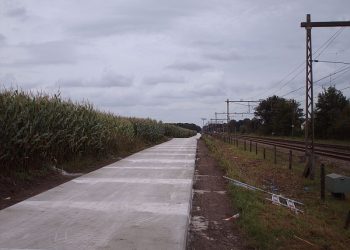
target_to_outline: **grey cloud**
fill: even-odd
[[[15,76],[13,74],[7,73],[8,74],[1,75],[0,78],[0,85],[6,86],[7,85],[15,85],[17,84],[17,80]]]
[[[200,97],[206,96],[204,97],[210,97],[217,96],[215,97],[221,96],[225,94],[225,89],[221,88],[217,85],[211,84],[212,85],[206,84],[208,85],[201,86],[195,89],[193,89],[189,92],[195,96]]]
[[[6,12],[6,16],[16,18],[25,19],[27,16],[27,12],[25,8],[23,7],[19,7],[11,9]]]
[[[14,74],[10,73],[6,73],[8,74],[0,75],[0,88],[4,86],[6,86],[6,88],[9,88],[25,90],[39,89],[43,87],[42,83],[38,81],[19,81]]]
[[[5,43],[6,39],[6,37],[2,34],[0,32],[0,44],[1,44]]]
[[[116,34],[134,31],[138,30],[139,31],[147,31],[156,30],[164,27],[165,23],[154,22],[154,19],[148,19],[144,17],[121,16],[119,17],[113,17],[111,18],[88,22],[81,24],[76,25],[68,29],[68,33],[82,37],[93,37],[108,36]]]
[[[203,70],[212,68],[212,66],[208,64],[204,63],[192,62],[184,62],[180,63],[175,63],[167,66],[167,67],[165,68],[174,70],[191,71],[201,71]]]
[[[212,60],[219,61],[239,61],[244,60],[244,57],[239,54],[236,52],[231,52],[224,51],[220,52],[216,52],[205,54],[204,57]]]
[[[107,107],[114,107],[118,108],[123,107],[129,107],[134,106],[138,104],[140,104],[140,99],[142,102],[141,96],[138,95],[134,93],[121,93],[117,92],[115,93],[101,93],[101,96],[97,97],[95,97],[95,100],[99,105]]]
[[[0,15],[3,22],[0,38],[0,80],[19,87],[55,92],[60,85],[62,95],[68,96],[73,100],[88,100],[104,110],[112,110],[119,114],[148,116],[176,121],[187,119],[191,122],[201,122],[198,117],[206,117],[224,109],[226,99],[264,98],[275,93],[283,95],[289,91],[304,86],[303,73],[280,90],[279,81],[295,67],[305,60],[305,30],[300,28],[300,22],[305,19],[305,13],[311,11],[314,21],[330,21],[349,16],[350,0],[338,0],[318,5],[302,0],[291,1],[221,0],[214,1],[190,0],[163,1],[159,0],[121,0],[39,1],[0,1]],[[348,44],[350,34],[346,28],[319,59],[328,60],[347,61],[350,52]],[[312,36],[315,50],[337,30],[316,30]],[[339,65],[322,69],[320,64],[314,71],[314,78],[318,79],[336,70]],[[348,84],[345,78],[331,79],[342,89]],[[285,97],[302,99],[302,89]],[[315,97],[322,88],[315,85]],[[9,76],[3,77],[7,73],[15,74],[17,80]],[[320,85],[329,83],[325,80]],[[25,23],[20,19],[25,17]]]
[[[73,41],[51,41],[47,42],[32,44],[20,44],[16,46],[11,46],[12,49],[16,49],[25,51],[26,53],[21,56],[20,58],[16,59],[9,63],[3,63],[2,66],[25,66],[40,65],[63,64],[72,64],[76,62],[78,57],[77,53],[76,46]]]
[[[193,42],[192,43],[193,46],[208,47],[216,47],[228,45],[227,44],[225,41],[219,41],[216,39],[213,40],[197,40]]]
[[[117,34],[121,34],[129,32],[157,32],[167,30],[179,18],[186,17],[190,17],[204,9],[211,8],[210,4],[204,3],[198,0],[192,1],[183,0],[175,1],[167,1],[149,0],[143,4],[137,1],[133,1],[131,0],[129,4],[122,4],[116,3],[116,6],[110,7],[110,11],[104,13],[103,17],[98,19],[88,17],[84,22],[77,23],[69,27],[66,31],[71,34],[83,37],[93,37],[108,36]]]
[[[80,87],[84,87],[87,85],[80,79],[61,79],[59,80],[58,80],[53,88],[57,88],[55,87],[62,88],[71,88]]]
[[[125,76],[117,74],[111,71],[107,71],[109,72],[104,72],[100,78],[96,79],[89,80],[79,79],[63,79],[59,80],[56,84],[56,87],[69,88],[78,88],[82,87],[97,88],[103,88],[124,87],[129,87],[133,85],[133,79],[130,77]]]
[[[149,85],[156,85],[166,83],[184,83],[185,81],[186,80],[182,77],[176,76],[171,76],[161,75],[163,76],[151,77],[146,77],[143,81],[144,84]]]
[[[38,44],[26,45],[24,46],[30,54],[31,56],[26,63],[37,64],[53,64],[68,63],[72,63],[76,62],[76,51],[74,46],[71,41],[54,41],[48,42]]]
[[[169,15],[159,10],[155,9],[147,10],[145,12],[136,14],[125,13],[121,14],[115,14],[115,16],[107,17],[103,18],[99,20],[93,20],[78,24],[71,27],[67,30],[69,34],[77,35],[81,37],[100,37],[131,32],[151,32],[160,31],[166,29],[171,23],[178,13],[169,13]]]
[[[189,97],[188,93],[186,89],[176,89],[178,90],[166,91],[168,92],[163,91],[159,93],[154,95],[154,98],[157,100],[175,99],[182,100],[188,99]],[[185,93],[187,94],[184,94]]]
[[[158,102],[165,104],[169,104],[169,99],[176,101],[183,102],[191,100],[192,102],[202,100],[205,98],[215,97],[217,103],[217,98],[224,95],[225,91],[221,89],[213,87],[214,88],[208,87],[202,87],[204,88],[200,88],[194,89],[193,88],[187,89],[182,89],[174,90],[166,92],[162,92],[154,96],[154,100],[158,100],[151,104],[156,105],[160,103]]]
[[[103,87],[127,87],[132,85],[133,79],[130,77],[126,77],[109,71],[104,74],[101,79],[100,84],[99,84],[96,86]]]

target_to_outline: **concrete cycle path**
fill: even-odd
[[[52,189],[0,211],[0,249],[110,249],[185,249],[190,209],[197,142],[198,135],[190,138],[180,139],[174,139],[137,153],[117,162],[65,183]]]

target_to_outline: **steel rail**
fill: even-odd
[[[254,142],[267,145],[276,146],[283,148],[289,149],[301,152],[304,152],[305,150],[304,146],[294,145],[297,144],[301,144],[299,143],[295,143],[295,141],[284,142],[284,143],[276,141],[272,139],[261,139],[257,137],[242,136],[237,139],[246,140],[244,139]],[[323,147],[315,147],[315,154],[319,155],[347,161],[350,161],[350,152],[344,152],[331,150],[322,148]],[[324,145],[329,145],[327,144],[321,144]]]

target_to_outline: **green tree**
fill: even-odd
[[[274,95],[274,96],[268,98],[259,103],[255,110],[255,115],[259,120],[261,124],[260,131],[263,134],[285,135],[300,134],[301,132],[302,117],[303,117],[302,109],[299,108],[300,104],[293,99],[289,100]]]
[[[334,137],[338,139],[350,139],[350,103],[348,103],[346,107],[343,109],[339,119],[338,118],[334,125]]]
[[[237,130],[241,133],[255,133],[258,129],[260,125],[260,121],[256,118],[255,117],[251,119],[249,119],[247,118],[239,121],[238,124],[240,124],[239,126],[239,130]]]
[[[192,130],[199,132],[201,131],[201,127],[195,124],[191,123],[171,123],[174,125],[184,128]]]
[[[350,115],[348,110],[349,102],[346,98],[341,91],[337,90],[333,85],[327,89],[323,89],[323,92],[319,93],[315,113],[315,132],[318,137],[323,138],[342,138],[342,134],[347,132],[350,128],[349,123]]]

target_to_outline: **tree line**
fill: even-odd
[[[201,127],[195,124],[191,123],[172,123],[170,124],[175,125],[179,127],[185,128],[191,130],[197,131],[198,133],[201,132]]]
[[[253,133],[263,135],[292,136],[300,136],[304,134],[305,117],[300,103],[293,99],[287,99],[274,95],[261,101],[255,110],[253,119],[233,120],[230,121],[228,127],[230,132],[247,133]],[[325,139],[350,139],[350,100],[345,97],[341,91],[332,86],[319,93],[317,99],[314,111],[315,120],[315,134],[316,138]],[[215,126],[219,129],[223,129],[228,126],[225,124],[210,125]]]

